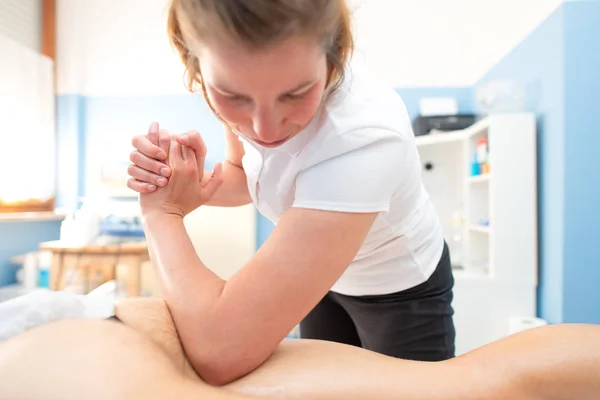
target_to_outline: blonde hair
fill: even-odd
[[[327,86],[331,94],[343,81],[345,67],[351,56],[354,48],[351,26],[350,10],[345,0],[171,0],[168,15],[168,35],[186,68],[186,85],[189,91],[194,91],[195,84],[199,84],[206,100],[213,111],[203,83],[199,59],[191,50],[189,40],[204,43],[208,42],[241,44],[251,49],[259,49],[296,36],[315,36],[323,46],[326,56],[328,71]]]

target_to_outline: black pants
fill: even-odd
[[[301,338],[331,341],[362,347],[386,355],[399,358],[424,361],[439,361],[455,357],[455,333],[452,304],[454,280],[452,272],[448,247],[444,244],[444,251],[436,270],[427,281],[415,287],[393,294],[365,296],[348,296],[332,292],[328,293],[300,324]]]

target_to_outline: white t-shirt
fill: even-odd
[[[283,213],[291,207],[348,212],[380,212],[355,259],[330,290],[347,295],[372,295],[392,293],[413,287],[427,280],[439,262],[443,249],[444,239],[441,224],[421,180],[421,163],[415,142],[410,120],[401,97],[392,89],[370,78],[364,71],[354,66],[347,69],[344,82],[305,129],[280,147],[266,148],[244,138],[236,132],[246,151],[242,161],[252,199],[260,213],[276,224]]]

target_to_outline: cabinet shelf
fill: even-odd
[[[491,228],[488,226],[484,226],[475,224],[471,224],[470,226],[469,224],[469,231],[479,233],[488,234],[491,232]]]
[[[433,133],[426,135],[421,136],[417,136],[415,139],[417,146],[427,146],[441,144],[453,143],[457,143],[463,140],[466,136],[460,131],[456,132],[446,133]]]
[[[479,121],[467,128],[450,132],[443,132],[431,133],[427,135],[417,136],[415,139],[417,146],[427,146],[439,144],[452,143],[459,142],[465,139],[474,137],[486,133],[490,125],[490,120],[486,118]]]
[[[491,174],[483,174],[481,175],[471,176],[467,178],[467,182],[472,184],[481,183],[486,183],[490,181],[491,179]]]

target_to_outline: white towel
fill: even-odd
[[[97,318],[106,319],[114,315],[115,303],[115,298],[105,291],[93,292],[87,295],[83,295],[60,291],[40,290],[0,303],[0,343],[23,332],[41,325],[67,319],[90,318]]]

